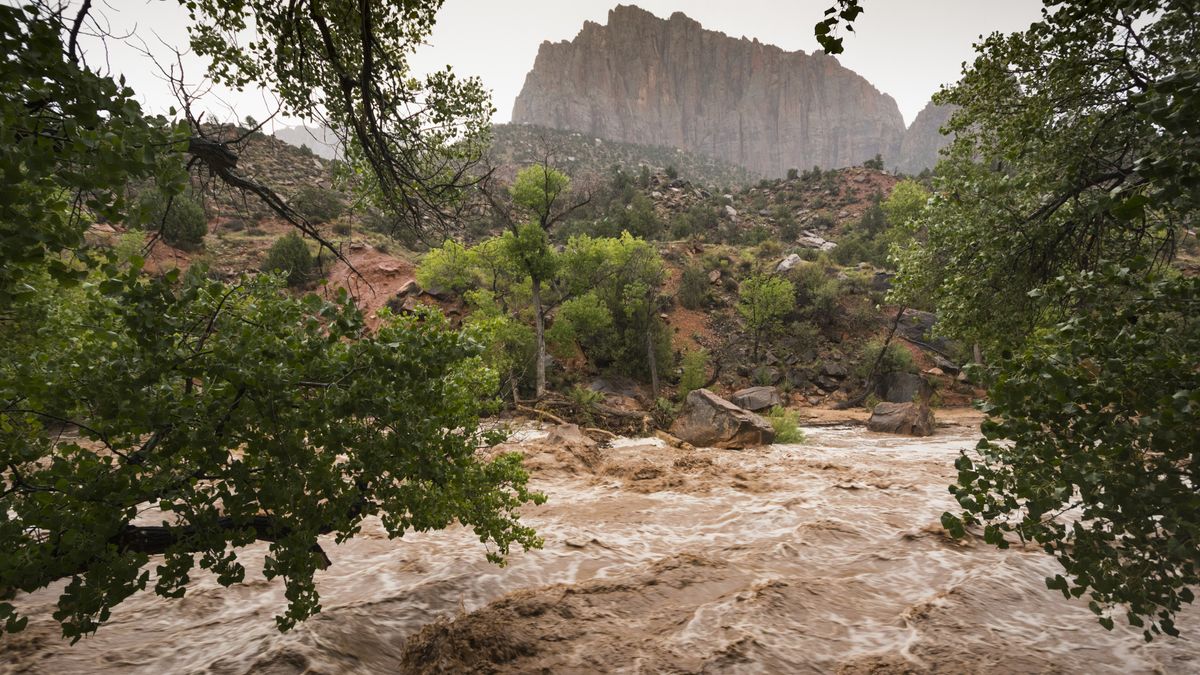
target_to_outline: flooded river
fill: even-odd
[[[281,584],[261,580],[262,545],[246,552],[248,583],[225,590],[204,576],[194,581],[185,599],[168,601],[144,593],[123,603],[96,635],[69,647],[48,618],[58,587],[19,599],[34,615],[25,634],[0,638],[0,673],[385,673],[416,670],[455,672],[546,672],[1139,673],[1200,671],[1199,612],[1187,611],[1178,621],[1185,637],[1144,644],[1138,631],[1102,629],[1083,603],[1046,591],[1042,578],[1056,572],[1056,562],[1038,552],[948,541],[940,532],[939,515],[954,504],[945,487],[953,478],[953,458],[976,438],[969,428],[943,429],[929,439],[890,437],[846,427],[808,429],[808,442],[747,451],[681,450],[646,441],[623,441],[608,449],[547,443],[533,434],[520,444],[549,503],[527,511],[525,518],[545,539],[544,550],[514,554],[505,569],[485,563],[481,545],[462,529],[387,541],[377,523],[368,523],[363,537],[326,549],[335,564],[318,577],[324,611],[286,635],[276,632],[272,618],[284,606]]]

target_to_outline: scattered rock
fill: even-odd
[[[721,271],[716,269],[709,272],[708,277],[710,283],[714,284],[720,281],[721,275]]]
[[[771,386],[756,386],[743,389],[736,392],[731,396],[730,401],[735,405],[747,410],[755,412],[784,404],[778,388]]]
[[[823,250],[831,250],[836,248],[837,244],[822,237],[811,231],[804,231],[796,240],[797,245],[808,248]]]
[[[776,273],[780,273],[789,271],[803,262],[803,259],[797,254],[793,253],[790,254],[778,263],[775,269]]]
[[[724,208],[725,215],[731,219],[735,219],[739,213],[731,206],[727,204]]]
[[[827,362],[822,365],[821,374],[831,378],[842,379],[848,376],[848,370],[843,364],[837,363]]]
[[[670,429],[671,434],[698,447],[712,447],[738,449],[763,445],[773,442],[775,435],[773,427],[762,417],[743,409],[705,389],[698,389],[689,393],[685,401],[683,410]]]
[[[837,380],[825,375],[821,375],[816,378],[815,382],[819,388],[826,392],[831,392],[837,390],[840,386],[840,382]]]
[[[415,280],[409,280],[402,285],[397,291],[397,295],[402,297],[410,295],[419,295],[422,291],[420,284]]]
[[[927,404],[914,402],[900,403],[883,402],[876,405],[867,423],[868,429],[877,432],[899,434],[915,436],[927,436],[932,435],[934,428],[934,416]]]

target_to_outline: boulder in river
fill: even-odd
[[[934,418],[932,412],[926,403],[916,403],[912,402],[900,403],[883,402],[876,405],[867,423],[868,429],[872,431],[915,436],[928,436],[933,434],[934,426]]]
[[[782,398],[778,389],[773,386],[755,386],[736,391],[729,400],[735,405],[749,411],[759,411],[783,404]]]
[[[893,403],[905,403],[917,400],[927,400],[932,393],[931,388],[921,376],[917,374],[904,372],[893,372],[886,375],[883,379],[881,385],[883,400]]]
[[[670,429],[671,434],[698,447],[712,447],[738,449],[769,444],[774,441],[775,433],[770,423],[754,413],[739,407],[706,389],[698,389],[689,393],[685,401],[683,410]]]

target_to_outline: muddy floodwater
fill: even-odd
[[[942,536],[938,516],[954,504],[945,487],[953,478],[953,458],[977,438],[969,427],[943,428],[933,438],[913,439],[872,434],[859,427],[809,428],[807,443],[743,451],[674,449],[644,440],[622,440],[610,449],[552,444],[530,432],[513,446],[525,450],[537,486],[551,498],[545,506],[528,509],[524,517],[545,539],[544,550],[514,554],[505,569],[486,563],[480,543],[462,529],[387,540],[377,523],[367,523],[363,537],[326,549],[335,564],[318,577],[324,612],[287,634],[276,633],[272,618],[284,605],[280,584],[261,580],[262,545],[247,550],[248,583],[225,589],[201,575],[181,601],[141,594],[123,603],[95,636],[68,647],[49,618],[58,586],[17,600],[33,617],[26,633],[0,638],[0,672],[12,673],[381,673],[440,669],[446,672],[581,672],[1103,673],[1200,672],[1200,644],[1188,637],[1200,630],[1200,613],[1188,610],[1178,620],[1185,638],[1143,643],[1140,633],[1123,627],[1105,632],[1084,604],[1046,591],[1043,578],[1058,571],[1055,561],[1036,551],[999,551],[980,543],[956,543]]]

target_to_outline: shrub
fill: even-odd
[[[268,271],[278,271],[285,274],[289,286],[296,287],[303,285],[311,276],[314,266],[314,259],[305,243],[297,233],[293,232],[276,240],[269,250],[264,267]]]
[[[799,427],[798,416],[794,411],[778,406],[774,406],[764,416],[771,424],[776,434],[775,443],[796,444],[805,442],[805,435]]]
[[[297,210],[304,218],[315,224],[327,223],[338,218],[345,213],[346,207],[342,196],[335,191],[313,186],[303,186],[291,201],[291,206]]]
[[[335,234],[345,236],[351,235],[352,227],[350,223],[346,221],[340,221],[333,225],[332,229]]]
[[[811,321],[795,321],[787,327],[788,345],[791,349],[797,352],[803,352],[809,350],[816,349],[819,343],[820,333],[818,326]]]
[[[917,367],[910,352],[893,340],[888,346],[880,363],[878,371],[880,375],[895,372],[904,372],[913,373],[917,372]],[[874,337],[864,345],[856,369],[856,374],[864,378],[869,376],[871,372],[883,346],[883,340]]]
[[[575,385],[572,389],[568,390],[568,397],[573,405],[578,415],[588,424],[594,423],[594,414],[597,405],[603,402],[605,397],[603,393],[580,385]]]
[[[677,179],[679,175],[677,169],[674,165],[670,165],[666,167],[665,172],[668,178],[672,180]]]
[[[202,246],[204,237],[207,233],[207,218],[201,205],[195,200],[184,194],[168,197],[156,191],[143,194],[141,207],[147,229],[160,232],[164,241],[172,246],[187,250],[195,250]]]
[[[681,400],[692,391],[703,387],[707,380],[708,353],[701,348],[684,354],[682,358],[682,373],[679,386],[679,396]]]
[[[702,308],[708,300],[709,288],[710,283],[707,274],[703,268],[696,265],[689,265],[683,269],[680,288],[679,302],[686,308],[694,310]]]
[[[655,427],[664,430],[669,428],[679,413],[679,407],[667,398],[661,397],[657,397],[649,411]]]
[[[798,169],[794,168],[787,169],[787,180],[794,180],[798,178],[799,174]]]

